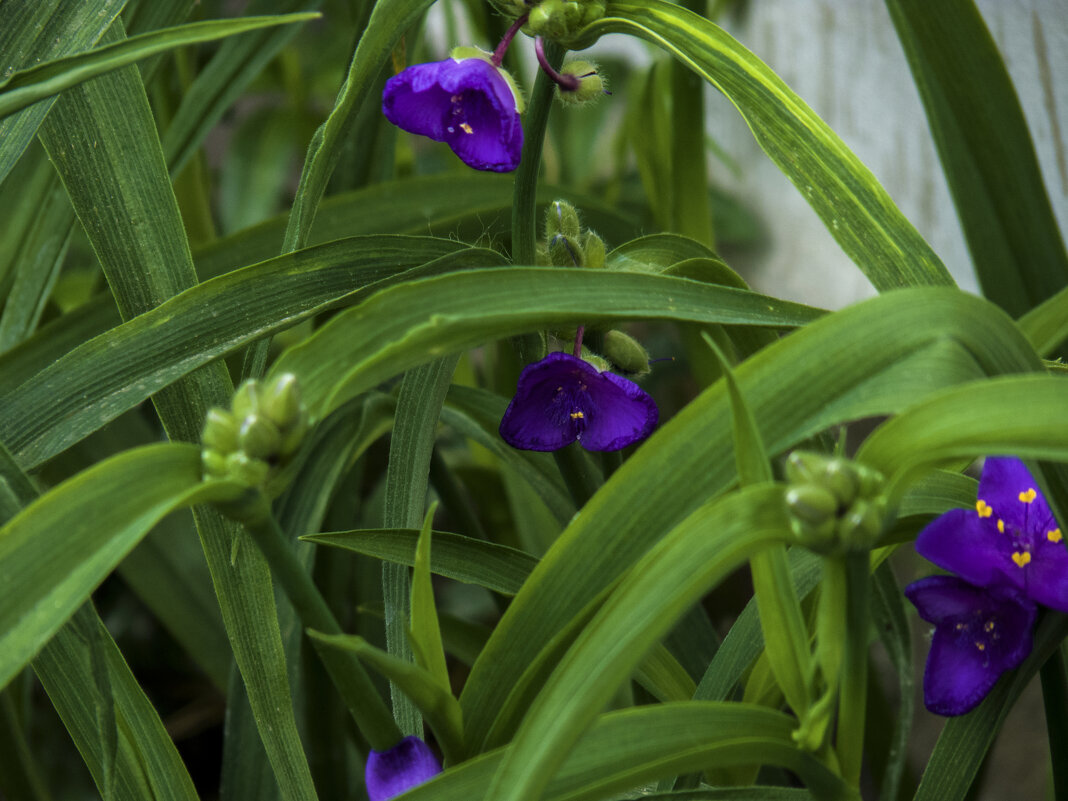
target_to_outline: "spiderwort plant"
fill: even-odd
[[[1001,674],[1018,666],[1031,651],[1031,633],[1039,605],[1068,612],[1068,558],[1060,527],[1029,470],[1018,458],[990,457],[984,462],[975,510],[955,509],[944,513],[921,531],[914,546],[921,555],[956,576],[933,576],[911,584],[905,591],[923,619],[936,625],[925,673],[925,703],[931,711],[948,716],[968,713],[984,698]]]

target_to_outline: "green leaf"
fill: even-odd
[[[885,0],[919,92],[984,295],[1015,317],[1034,307],[1068,284],[1068,256],[1052,209],[1022,109],[1002,57],[973,0],[952,0],[941,5],[936,15],[923,0]]]
[[[544,453],[520,450],[507,445],[499,435],[498,429],[509,400],[488,391],[453,384],[449,389],[442,412],[442,422],[491,451],[497,458],[525,480],[541,499],[554,517],[563,525],[575,514],[575,505],[561,479],[560,473],[552,457]]]
[[[766,652],[772,671],[789,705],[799,717],[804,717],[812,700],[810,682],[812,671],[809,647],[809,635],[790,575],[785,545],[773,545],[750,558],[750,569],[764,637]],[[730,400],[734,450],[741,487],[772,481],[772,471],[757,424],[742,394],[729,362],[710,337],[705,333],[704,339],[719,361]]]
[[[1068,338],[1068,287],[1056,293],[1033,308],[1018,320],[1019,326],[1039,354],[1047,357],[1062,343]]]
[[[308,632],[318,648],[326,648],[354,654],[388,679],[413,702],[434,732],[449,762],[460,762],[463,757],[463,741],[462,718],[459,704],[452,695],[447,683],[443,686],[438,678],[423,667],[399,658],[373,646],[360,637],[349,635],[328,635],[313,631]]]
[[[319,206],[309,238],[310,245],[356,235],[404,234],[449,237],[458,232],[460,241],[475,241],[486,235],[494,242],[508,238],[507,224],[511,209],[513,179],[509,176],[469,171],[465,173],[414,177],[376,184],[354,191],[328,197]],[[214,242],[195,253],[198,272],[202,279],[277,256],[282,243],[288,215],[284,214]],[[564,199],[578,207],[588,225],[611,241],[623,241],[639,228],[639,222],[594,196],[578,193],[566,188],[542,183],[538,186],[537,203],[542,209],[555,199]]]
[[[730,703],[687,702],[645,706],[602,715],[575,745],[542,797],[543,801],[595,801],[669,775],[740,765],[780,765],[797,773],[819,799],[857,799],[841,781],[811,756],[797,749],[790,736],[796,720],[779,712],[750,705]],[[432,781],[410,790],[405,801],[467,801],[472,798],[485,798],[489,781],[513,747],[505,747],[452,767]]]
[[[410,636],[416,661],[442,688],[451,693],[450,683],[431,580],[431,526],[437,503],[429,508],[420,532],[415,554],[411,593],[411,623]]]
[[[572,47],[582,49],[606,33],[624,33],[641,37],[665,49],[725,94],[740,112],[762,148],[810,203],[841,247],[880,291],[897,287],[920,285],[952,285],[952,279],[940,260],[900,211],[872,174],[824,122],[759,59],[719,27],[681,7],[662,0],[610,0],[603,18],[586,27]]]
[[[37,500],[0,529],[0,582],[7,600],[0,610],[0,685],[6,685],[154,524],[173,510],[209,500],[233,498],[239,488],[229,483],[202,483],[199,449],[187,445],[165,444],[124,452],[70,479]]]
[[[434,239],[381,237],[340,241],[274,259],[190,288],[159,306],[74,349],[28,381],[0,397],[0,439],[5,439],[27,468],[43,462],[180,377],[270,332],[287,327],[340,303],[357,301],[376,287],[386,285],[408,268],[429,262],[412,275],[425,275],[466,265],[495,262],[497,257],[489,251],[463,251],[459,244]],[[200,421],[191,421],[199,438]],[[434,260],[452,253],[452,258]]]
[[[788,327],[808,322],[822,314],[817,310],[745,291],[655,275],[579,269],[510,267],[487,270],[472,270],[387,289],[352,311],[338,315],[304,342],[281,355],[271,372],[292,372],[299,375],[311,409],[323,412],[406,368],[490,339],[566,324],[608,322],[621,319],[669,319]]]
[[[307,243],[313,221],[331,174],[340,156],[344,143],[356,120],[356,114],[383,66],[388,61],[392,51],[406,31],[431,4],[433,0],[377,0],[366,27],[362,32],[343,84],[331,113],[312,138],[290,214],[282,249],[283,253],[304,247]]]
[[[769,346],[737,367],[736,375],[771,455],[778,454],[825,427],[862,416],[894,413],[939,388],[986,373],[1016,372],[1039,368],[1037,356],[1004,313],[984,300],[954,290],[927,288],[887,294],[824,317]],[[469,747],[478,751],[494,723],[499,705],[542,648],[570,623],[574,616],[625,571],[687,513],[734,481],[728,399],[720,382],[706,390],[659,429],[618,469],[559,537],[509,607],[472,670],[461,698]],[[828,408],[827,397],[839,399]]]
[[[535,558],[521,551],[502,545],[441,531],[433,531],[434,546],[429,569],[438,575],[480,586],[507,595],[514,595],[538,562]],[[329,532],[307,535],[300,539],[318,544],[342,548],[376,558],[407,566],[414,566],[419,529],[366,529],[360,530]]]
[[[620,582],[591,622],[585,627],[542,690],[517,731],[512,745],[495,775],[488,797],[510,801],[539,796],[574,744],[641,659],[642,654],[667,633],[686,608],[754,554],[773,543],[781,542],[788,531],[781,486],[760,485],[708,502],[693,512],[649,551]]]
[[[885,423],[869,436],[857,453],[857,459],[890,476],[900,477],[916,467],[962,458],[971,459],[984,454],[1011,453],[1024,457],[1068,461],[1068,432],[1061,423],[1068,400],[1068,383],[1053,376],[1041,374],[1029,376],[1006,376],[954,387],[938,393]]]
[[[0,9],[0,74],[4,75],[42,61],[71,54],[92,46],[102,36],[125,5],[125,0],[89,0],[73,3],[62,0],[24,0],[20,2],[5,2]],[[32,141],[54,101],[48,100],[22,113],[0,121],[0,183],[4,180]]]
[[[313,13],[266,17],[249,17],[192,23],[143,34],[88,51],[45,62],[15,73],[0,84],[0,120],[43,99],[51,97],[75,85],[156,54],[196,43],[213,41],[257,29],[308,21],[321,15]]]
[[[126,67],[73,87],[59,96],[40,134],[62,178],[124,319],[142,313],[197,283],[184,228],[171,186],[152,115],[137,68]],[[268,566],[245,532],[211,509],[199,508],[193,511],[232,648],[246,685],[261,736],[282,791],[292,799],[315,799],[315,791],[297,732]],[[223,404],[233,390],[224,363],[211,364],[154,396],[153,401],[170,438],[197,441],[208,406]],[[108,32],[106,42],[122,40],[123,32],[118,21]]]
[[[399,390],[387,470],[383,518],[387,527],[414,527],[423,516],[428,487],[430,463],[437,424],[445,394],[451,382],[459,356],[452,356],[433,361],[406,372]],[[385,562],[382,567],[382,582],[386,624],[387,649],[392,654],[409,661],[414,657],[407,627],[409,617],[414,614],[409,607],[411,593],[408,570],[404,567]],[[416,711],[409,707],[405,698],[393,691],[394,715],[405,734],[422,735],[422,723]],[[437,658],[425,653],[426,658]]]

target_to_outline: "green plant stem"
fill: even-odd
[[[269,511],[245,522],[245,525],[267,560],[275,577],[298,614],[305,629],[314,629],[327,634],[343,634],[342,629],[309,575],[303,568],[273,515]],[[361,732],[375,750],[386,750],[403,738],[389,710],[381,698],[359,660],[354,654],[333,649],[316,649]]]
[[[869,636],[869,556],[867,552],[849,554],[844,558],[847,584],[846,631],[841,677],[840,698],[836,744],[843,779],[854,788],[859,786],[864,748],[864,733],[867,696],[867,667]]]
[[[1062,644],[1041,667],[1040,673],[1053,779],[1053,798],[1057,801],[1068,799],[1068,740],[1068,674],[1066,668],[1064,645]]]
[[[527,109],[521,160],[516,172],[512,216],[512,254],[514,264],[531,266],[535,265],[536,247],[536,191],[544,139],[555,86],[553,81],[544,71],[539,71]],[[566,49],[549,41],[544,48],[546,61],[558,71],[563,62]]]

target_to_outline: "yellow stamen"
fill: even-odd
[[[1047,532],[1046,536],[1049,541],[1055,543],[1061,542],[1063,538],[1060,530],[1061,529],[1057,528]]]
[[[1013,552],[1011,558],[1018,567],[1022,568],[1031,562],[1031,554],[1028,552]]]
[[[985,651],[986,646],[983,642],[977,641],[974,643],[976,648],[980,651]]]
[[[993,510],[986,502],[981,499],[976,502],[976,507],[980,518],[991,517]]]
[[[584,413],[581,411],[577,411],[570,414],[571,419],[584,419]]]
[[[995,624],[993,620],[991,620],[986,622],[984,626],[984,630],[988,632],[992,632],[995,628]]]
[[[467,134],[473,134],[473,130],[471,126],[467,123],[461,123],[459,127]]]
[[[965,624],[963,622],[959,622],[955,624],[955,630],[960,631],[964,629],[965,628]]]
[[[1035,488],[1030,488],[1024,492],[1019,493],[1018,497],[1021,502],[1029,504],[1033,502],[1037,495]]]
[[[997,523],[997,526],[999,533],[1004,533],[1005,529],[1004,521],[1000,519],[999,519]]]

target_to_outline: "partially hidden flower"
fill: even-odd
[[[1068,613],[1068,558],[1061,530],[1027,466],[1014,457],[988,457],[983,466],[975,509],[953,509],[934,520],[916,537],[916,551],[954,576],[933,576],[913,583],[904,590],[924,620],[936,624],[924,677],[925,705],[934,713],[959,716],[975,707],[993,686],[1001,674],[1018,666],[1032,650],[1032,631],[1039,604]]]
[[[388,120],[404,130],[447,144],[465,164],[479,170],[507,172],[518,167],[523,141],[523,133],[520,116],[523,105],[510,76],[474,48],[458,48],[453,56],[443,61],[413,65],[388,80],[383,91],[382,110]],[[480,53],[470,57],[458,57],[469,53]]]
[[[1004,672],[1018,667],[1032,650],[1032,630],[1038,607],[1009,586],[997,585],[986,588],[978,587],[954,576],[936,575],[911,583],[904,592],[916,607],[921,617],[935,626],[924,674],[924,705],[935,714],[954,716],[966,713],[979,704]]]
[[[1030,472],[1020,460],[1012,457],[990,457],[984,462],[975,510],[955,509],[942,515],[927,526],[918,536],[915,547],[920,554],[937,565],[980,587],[1008,586],[1029,600],[1068,613],[1068,555],[1060,527]]]
[[[370,801],[388,801],[427,781],[442,772],[442,766],[429,747],[418,737],[408,736],[390,749],[383,751],[371,750],[366,762],[365,773],[365,784]]]
[[[652,398],[634,382],[608,371],[601,371],[584,360],[563,352],[553,352],[541,360],[525,367],[520,376],[516,392],[500,423],[500,435],[515,448],[537,451],[553,451],[564,447],[577,440],[587,451],[612,451],[621,449],[648,436],[658,423],[658,410]]]

